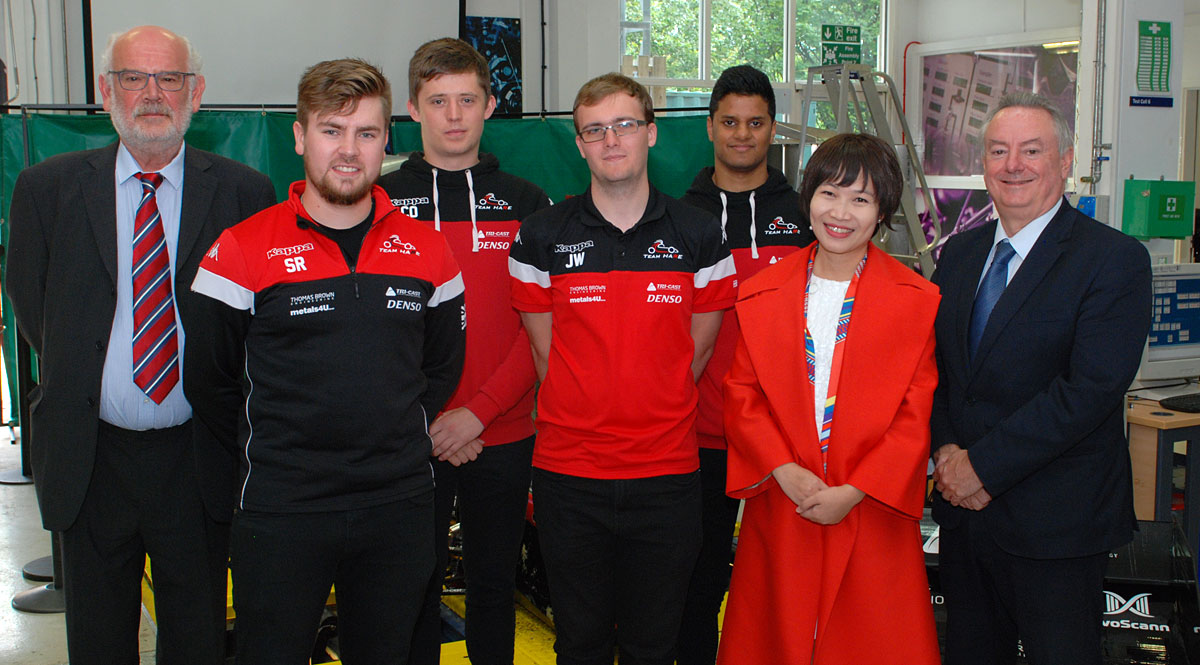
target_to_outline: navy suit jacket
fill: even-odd
[[[1004,551],[1031,558],[1067,558],[1099,553],[1129,542],[1134,526],[1131,468],[1123,422],[1124,396],[1136,372],[1151,320],[1151,273],[1147,250],[1135,239],[1083,215],[1064,201],[995,305],[973,363],[968,358],[968,327],[976,289],[993,241],[996,221],[961,234],[947,241],[932,279],[943,295],[935,325],[940,376],[932,414],[932,451],[952,442],[968,450],[973,467],[993,499],[974,523],[984,526]],[[933,516],[944,529],[959,526],[969,511],[951,506],[934,491]]]
[[[15,184],[10,213],[11,224],[5,285],[21,332],[40,356],[40,381],[30,397],[30,437],[32,465],[44,528],[65,531],[76,519],[92,474],[98,432],[101,377],[116,305],[117,257],[115,179],[116,143],[104,148],[58,155],[22,171]],[[245,165],[189,146],[186,151],[174,291],[183,328],[188,335],[185,353],[204,343],[204,335],[192,335],[211,315],[211,301],[189,290],[200,260],[222,230],[276,202],[269,178]],[[233,507],[236,460],[193,419],[195,458],[206,510],[216,520],[229,522]]]

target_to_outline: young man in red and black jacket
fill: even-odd
[[[812,230],[800,217],[797,194],[780,171],[767,165],[767,153],[775,132],[776,96],[766,75],[747,64],[725,69],[713,88],[707,130],[714,147],[714,167],[702,169],[682,200],[718,216],[734,260],[740,281],[815,240]],[[726,463],[722,383],[731,366],[739,328],[736,309],[725,314],[711,357],[700,380],[697,431],[700,454],[704,541],[690,584],[679,636],[676,642],[678,665],[713,665],[716,657],[718,636],[717,617],[730,577],[731,541],[739,503],[725,495]]]
[[[468,330],[465,367],[459,387],[431,426],[436,484],[436,531],[433,535],[438,561],[413,639],[412,665],[437,665],[440,657],[441,625],[439,608],[447,559],[447,531],[456,494],[463,537],[463,556],[466,572],[466,640],[469,659],[479,665],[512,665],[514,652],[514,604],[515,576],[527,509],[534,427],[531,417],[535,376],[528,338],[511,303],[508,285],[508,250],[523,218],[551,204],[541,188],[501,171],[496,157],[478,152],[484,124],[495,108],[486,59],[463,40],[446,38],[428,42],[416,50],[409,66],[409,112],[421,125],[423,151],[414,154],[395,172],[383,176],[379,182],[400,209],[445,236],[461,266],[471,324]]]
[[[358,59],[315,64],[301,77],[295,127],[296,149],[304,158],[306,180],[291,185],[289,198],[222,233],[201,263],[192,289],[224,304],[206,336],[191,341],[206,346],[184,379],[197,416],[235,448],[242,464],[237,511],[233,521],[231,553],[239,662],[261,665],[307,662],[330,585],[336,583],[341,654],[347,662],[383,664],[407,662],[412,633],[435,557],[432,545],[434,480],[428,459],[431,442],[426,427],[455,389],[463,367],[465,323],[462,277],[444,237],[398,211],[375,181],[381,168],[390,116],[390,87],[378,69]]]

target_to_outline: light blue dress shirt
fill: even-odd
[[[142,183],[134,176],[142,170],[123,144],[118,147],[115,172],[117,244],[117,297],[116,308],[102,376],[100,418],[113,425],[129,430],[143,430],[164,428],[182,424],[191,418],[191,408],[184,396],[182,385],[183,370],[184,330],[180,322],[177,303],[175,307],[179,352],[180,380],[160,405],[155,403],[133,381],[132,243],[134,219],[142,194]],[[156,191],[156,201],[161,216],[174,286],[183,187],[185,146],[179,152],[166,167],[157,172],[163,176],[163,182]]]
[[[1036,242],[1051,220],[1061,207],[1063,201],[1061,196],[1057,203],[1047,212],[1033,220],[1020,230],[1011,238],[1007,236],[1002,223],[997,223],[992,246],[980,278],[980,283],[993,262],[997,245],[1004,239],[1008,239],[1014,250],[1014,256],[1008,261],[1006,285],[1010,283],[1023,261],[1032,249]]]

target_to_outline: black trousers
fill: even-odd
[[[703,540],[697,562],[689,583],[679,635],[676,644],[676,657],[678,665],[714,665],[717,653],[719,627],[717,621],[721,604],[730,583],[733,533],[740,501],[727,497],[725,490],[727,463],[726,450],[699,448],[701,477]]]
[[[441,634],[440,603],[448,557],[447,539],[454,499],[457,494],[466,580],[466,643],[469,659],[473,665],[512,665],[514,656],[514,598],[516,573],[529,497],[531,464],[534,436],[517,442],[486,447],[476,460],[458,467],[445,462],[433,461],[436,487],[434,532],[433,537],[437,560],[414,635],[411,662],[415,665],[439,665]]]
[[[433,547],[429,537],[433,515],[433,490],[412,498],[364,509],[315,513],[273,513],[242,511],[235,513],[232,531],[232,566],[237,654],[237,662],[246,665],[308,665],[321,616],[331,585],[336,585],[340,656],[345,665],[402,665],[408,662],[412,632],[434,561]]]
[[[575,477],[534,469],[534,507],[557,635],[555,645],[558,665],[612,665],[614,643],[619,648],[621,665],[671,665],[674,660],[674,643],[669,637],[678,633],[684,598],[701,541],[699,472],[637,479],[606,480]]]
[[[1103,580],[1108,558],[1108,552],[1068,559],[1033,559],[1010,554],[997,545],[976,513],[955,529],[940,530],[939,577],[946,602],[947,622],[944,664],[949,665],[1008,665],[1016,660],[1018,637],[1030,665],[1102,665]]]
[[[95,463],[85,499],[75,523],[61,534],[69,659],[73,665],[135,665],[140,661],[138,636],[141,613],[141,582],[147,553],[151,558],[157,623],[157,662],[166,665],[218,665],[223,662],[229,525],[215,522],[204,511],[192,451],[192,424],[140,433],[100,423]]]

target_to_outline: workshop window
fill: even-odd
[[[822,25],[853,26],[861,28],[861,62],[878,67],[881,50],[882,0],[664,0],[617,0],[622,3],[621,55],[664,57],[667,78],[697,81],[713,80],[727,67],[748,63],[762,70],[774,81],[806,81],[808,67],[821,64]],[[785,29],[790,23],[795,30]]]

